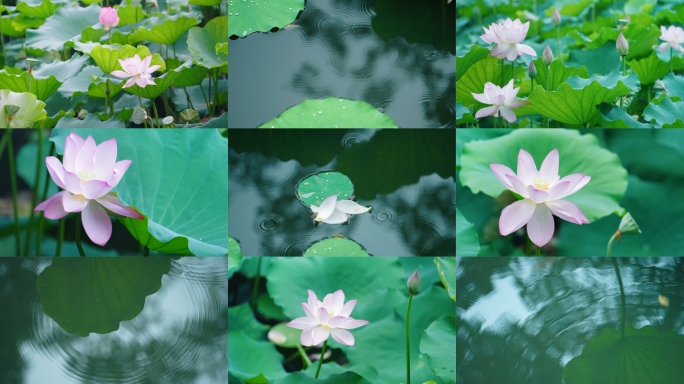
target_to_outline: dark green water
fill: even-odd
[[[0,383],[51,384],[94,383],[195,383],[204,384],[227,383],[227,265],[225,259],[181,258],[149,258],[68,258],[64,259],[0,258]]]
[[[229,234],[241,242],[243,256],[300,256],[313,242],[339,233],[359,243],[373,256],[447,256],[455,254],[455,223],[454,130],[229,130]],[[295,195],[295,186],[303,177],[325,170],[341,172],[349,177],[354,185],[355,201],[373,208],[372,212],[353,216],[348,225],[314,225],[309,208],[302,205]]]
[[[229,40],[229,115],[228,126],[232,128],[254,128],[276,117],[289,108],[307,99],[323,98],[329,96],[366,101],[391,117],[399,127],[418,128],[455,127],[455,4],[445,7],[445,34],[430,35],[428,31],[442,22],[441,17],[433,19],[423,18],[427,13],[442,14],[441,1],[389,0],[310,0],[291,27],[268,33],[256,33],[243,38]],[[408,10],[415,4],[421,4],[419,11]]]
[[[612,381],[601,381],[600,377],[587,383],[682,383],[681,355],[666,352],[672,348],[681,352],[684,347],[684,260],[680,258],[617,258],[624,291],[624,316],[619,280],[611,259],[603,258],[457,258],[457,383],[478,384],[515,384],[530,383],[561,384],[570,361],[581,354],[588,343],[602,333],[612,330],[618,335],[624,318],[625,329],[653,327],[654,334],[669,338],[654,348],[649,338],[641,337],[648,342],[641,345],[638,339],[629,339],[632,347],[613,364],[604,364],[599,371],[603,374],[611,374],[624,368],[624,372],[615,374]],[[605,350],[593,356],[592,361],[598,361],[612,352]],[[650,374],[652,382],[643,378]],[[638,367],[647,367],[636,373]]]

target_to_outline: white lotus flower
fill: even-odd
[[[337,200],[337,195],[332,195],[323,201],[320,206],[311,205],[310,207],[313,212],[316,213],[315,220],[319,222],[323,222],[329,224],[341,224],[347,222],[351,214],[359,214],[367,212],[372,208],[370,207],[364,207],[351,200]]]

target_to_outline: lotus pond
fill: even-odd
[[[682,304],[684,296],[684,261],[681,257],[655,258],[457,258],[457,382],[472,384],[506,383],[585,384],[609,383],[613,384],[644,383],[679,384],[684,376],[681,357],[684,352],[684,315]]]
[[[457,134],[457,228],[456,239],[458,256],[520,256],[533,254],[555,256],[683,256],[684,232],[677,230],[684,225],[684,206],[682,202],[684,170],[684,132],[680,130],[498,130],[458,129]]]
[[[0,319],[0,383],[40,384],[45,383],[68,384],[85,382],[108,383],[134,383],[149,382],[213,384],[228,382],[226,367],[227,337],[227,266],[225,258],[184,258],[152,257],[148,258],[0,258],[0,307],[4,309]]]
[[[271,382],[278,384],[328,383],[361,384],[406,383],[406,328],[409,333],[410,378],[415,383],[455,384],[456,349],[455,288],[456,258],[351,258],[325,257],[309,258],[229,257],[228,358],[229,383]],[[327,307],[336,318],[345,317],[347,324],[331,331],[333,337],[315,346],[308,346],[305,330],[286,326],[290,322],[303,321],[305,309],[320,306],[319,315]],[[419,276],[419,284],[412,285],[416,290],[410,295],[408,285],[415,275]],[[410,305],[410,322],[406,325],[407,305]],[[322,362],[320,344],[327,345]]]
[[[396,256],[424,256],[455,255],[455,202],[454,167],[453,167],[455,131],[451,130],[240,130],[228,129],[229,151],[228,155],[229,201],[228,225],[230,237],[229,254],[250,256],[353,255]]]
[[[84,129],[74,130],[57,128],[46,132],[42,129],[3,131],[0,140],[0,254],[4,256],[68,256],[167,255],[224,256],[228,253],[227,216],[227,139],[214,129],[174,130],[105,129]]]
[[[229,59],[231,67],[228,127],[235,128],[275,127],[370,128],[430,128],[454,126],[454,101],[455,3],[444,0],[420,1],[404,0],[230,0],[228,6]]]
[[[227,4],[225,0],[123,0],[85,1],[63,0],[17,0],[3,3],[0,7],[0,39],[2,46],[0,77],[0,128],[54,127],[73,128],[175,127],[227,127],[227,121]]]

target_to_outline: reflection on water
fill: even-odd
[[[228,126],[232,128],[254,128],[276,117],[289,108],[307,99],[322,98],[330,96],[366,101],[391,117],[398,126],[406,128],[427,127],[455,127],[455,56],[446,50],[436,50],[433,45],[420,43],[410,44],[402,37],[395,37],[386,42],[377,35],[371,24],[375,14],[375,0],[317,0],[307,1],[306,8],[292,25],[277,32],[252,34],[244,38],[229,41],[230,78],[229,119]]]
[[[595,340],[603,331],[621,330],[623,315],[622,298],[619,281],[611,258],[457,258],[457,265],[457,382],[470,384],[563,383],[564,369],[569,362],[581,354],[591,339]],[[626,329],[653,326],[659,334],[674,332],[684,336],[684,261],[680,258],[625,258],[617,260],[624,291],[624,320]],[[682,376],[669,375],[658,383],[679,383]],[[681,364],[664,360],[666,367],[681,371]],[[655,351],[645,351],[654,357]]]
[[[52,260],[6,258],[0,260],[0,368],[0,383],[58,383],[227,383],[227,339],[227,267],[225,259],[185,258],[172,261],[168,273],[161,276],[161,288],[145,298],[143,310],[131,320],[122,322],[116,331],[102,334],[90,333],[86,338],[66,332],[58,323],[44,312],[43,298],[38,292],[39,276],[49,268]],[[101,301],[104,293],[94,289],[70,300],[86,302],[89,296]],[[142,260],[138,258],[120,258],[117,265],[124,270],[127,263]],[[67,259],[75,268],[82,259]],[[145,282],[131,281],[131,286],[135,287]],[[59,290],[60,285],[52,285],[52,289]],[[62,307],[67,307],[72,303],[65,301]],[[79,283],[66,280],[62,284]],[[102,286],[93,281],[92,287]],[[151,263],[157,258],[148,258]]]
[[[320,130],[313,134],[306,130],[229,130],[229,234],[241,242],[243,256],[301,256],[313,242],[337,234],[353,239],[374,256],[447,256],[455,254],[454,168],[453,164],[455,135],[453,130],[338,130]],[[347,175],[354,185],[354,200],[373,209],[369,214],[354,215],[347,225],[314,225],[309,208],[302,205],[295,195],[295,184],[304,177],[323,170],[333,170]]]

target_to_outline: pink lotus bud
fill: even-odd
[[[536,77],[537,73],[536,66],[535,68],[534,62],[531,61],[528,67],[528,74],[531,79],[533,79]]]
[[[557,26],[560,24],[561,20],[561,16],[557,9],[554,9],[553,13],[552,14],[552,23],[555,25],[553,26]]]
[[[542,59],[545,65],[549,66],[553,60],[553,54],[548,44],[543,51]]]
[[[100,14],[99,18],[100,22],[104,27],[105,31],[107,31],[111,28],[119,24],[119,18],[114,8],[110,7],[103,7]]]
[[[617,52],[620,56],[624,56],[628,55],[629,45],[627,41],[622,33],[620,33],[617,39],[616,44],[616,48]]]
[[[414,294],[416,293],[419,287],[420,283],[420,279],[417,269],[410,277],[407,282],[407,286],[410,292]]]

